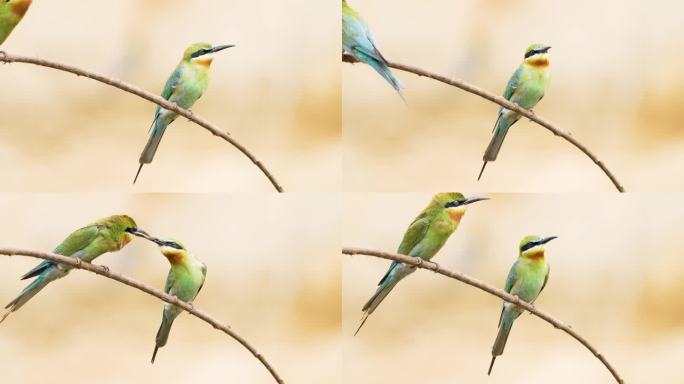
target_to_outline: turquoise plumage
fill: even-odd
[[[543,97],[550,83],[548,51],[550,47],[539,44],[532,44],[526,51],[524,61],[513,74],[504,90],[503,97],[509,101],[525,109],[531,110]],[[499,111],[493,132],[493,136],[483,156],[484,163],[478,176],[479,181],[486,166],[489,161],[495,161],[510,127],[520,119],[521,115],[502,107]]]
[[[343,51],[353,56],[358,60],[369,65],[389,83],[400,95],[403,98],[402,92],[403,86],[393,74],[387,64],[387,61],[378,50],[377,45],[368,26],[363,20],[358,13],[349,6],[345,0],[343,0],[342,7],[342,37]]]
[[[544,245],[557,237],[553,236],[544,238],[537,236],[525,236],[520,243],[519,256],[509,272],[505,285],[504,290],[510,294],[518,297],[525,302],[533,303],[546,285],[550,270],[549,265],[546,261],[544,253]],[[499,322],[499,330],[492,349],[492,358],[487,375],[491,373],[496,357],[502,355],[513,324],[523,311],[520,307],[508,302],[504,302]]]

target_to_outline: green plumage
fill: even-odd
[[[548,47],[541,44],[534,44],[527,48],[524,61],[511,77],[502,96],[509,101],[531,111],[543,97],[550,83],[550,78],[548,68]],[[521,118],[519,114],[502,107],[499,111],[498,117],[493,132],[493,136],[483,156],[483,165],[478,177],[479,181],[488,161],[495,161],[510,127]]]
[[[0,44],[1,46],[22,19],[30,6],[32,1],[30,0],[0,0]]]
[[[548,280],[550,268],[545,258],[543,245],[556,237],[542,238],[538,236],[527,236],[520,242],[520,251],[518,259],[512,266],[507,278],[504,289],[508,293],[532,304],[544,288]],[[513,323],[523,311],[520,307],[510,303],[504,302],[499,322],[499,330],[492,348],[492,358],[488,373],[490,374],[497,356],[502,355]]]
[[[406,231],[397,251],[400,254],[420,258],[427,261],[431,260],[443,246],[451,235],[457,228],[465,211],[465,206],[476,201],[485,200],[485,198],[476,197],[466,198],[461,193],[439,193],[435,195],[428,206],[415,218]],[[384,277],[380,280],[378,288],[374,294],[363,307],[364,315],[361,323],[355,334],[359,331],[367,319],[374,311],[399,281],[416,270],[415,268],[398,262],[393,262]]]
[[[87,262],[91,262],[97,257],[105,253],[121,250],[131,240],[131,236],[127,231],[135,229],[137,225],[133,219],[124,215],[116,215],[99,220],[70,234],[67,238],[54,249],[53,253],[80,259]],[[8,310],[0,321],[1,322],[12,312],[16,311],[51,282],[67,275],[73,267],[57,264],[50,261],[44,261],[22,276],[22,280],[34,277],[38,277],[32,282],[12,301],[6,306]]]
[[[181,300],[190,303],[195,299],[204,284],[207,270],[206,265],[189,252],[180,242],[174,241],[169,241],[160,247],[161,251],[167,258],[171,264],[171,268],[168,274],[164,291],[170,295],[178,297]],[[158,349],[166,345],[171,327],[176,317],[181,314],[183,310],[174,305],[166,303],[164,306],[162,321],[158,330],[155,341],[155,346],[151,362],[154,363]]]
[[[232,46],[223,46],[213,47],[205,42],[191,45],[185,52],[182,59],[167,81],[160,97],[185,109],[190,109],[203,94],[208,86],[210,78],[210,67],[213,53]],[[165,109],[161,107],[157,107],[149,134],[148,140],[139,158],[139,168],[133,183],[136,182],[143,165],[152,162],[167,127],[178,117],[177,113]]]

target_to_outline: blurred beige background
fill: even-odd
[[[213,64],[211,85],[192,110],[230,133],[268,166],[286,190],[322,191],[339,189],[341,162],[340,135],[339,8],[331,3],[300,0],[283,2],[265,1],[210,1],[192,2],[172,0],[75,1],[36,1],[2,49],[15,54],[35,55],[114,76],[158,94],[188,45],[199,41],[238,45],[218,55]],[[131,184],[155,109],[155,105],[110,87],[64,73],[23,64],[13,64],[0,67],[0,171],[5,191],[240,191],[273,191],[267,179],[234,147],[182,118],[170,126],[153,163],[145,167],[137,186]]]
[[[535,304],[569,324],[597,347],[630,383],[672,383],[681,381],[680,367],[684,352],[684,284],[681,278],[684,268],[681,252],[684,245],[680,230],[684,225],[684,208],[677,194],[599,194],[549,195],[492,194],[493,200],[471,205],[457,230],[434,260],[443,267],[463,272],[502,288],[512,263],[516,260],[519,241],[527,234],[555,235],[560,237],[549,243],[546,254],[551,267],[549,283]],[[356,337],[352,336],[361,318],[361,308],[372,294],[391,262],[361,255],[343,258],[343,283],[344,383],[382,383],[609,383],[613,380],[603,365],[576,341],[542,320],[530,315],[522,315],[515,323],[503,356],[497,359],[491,378],[486,376],[501,308],[501,300],[451,279],[426,271],[417,271],[402,281],[379,307]],[[407,226],[430,200],[431,194],[347,194],[344,205],[343,245],[395,251]]]
[[[677,176],[684,165],[684,135],[682,131],[684,96],[684,4],[673,0],[637,1],[558,1],[526,0],[513,2],[498,0],[466,1],[433,0],[416,3],[386,0],[349,2],[368,22],[384,55],[389,59],[465,80],[501,95],[508,80],[522,60],[525,47],[536,41],[551,45],[551,85],[544,99],[534,111],[566,130],[596,153],[631,191],[684,190],[684,178]],[[406,86],[407,107],[387,84],[367,66],[343,64],[344,187],[351,191],[428,191],[461,188],[506,192],[579,191],[615,191],[603,173],[581,152],[537,125],[522,119],[511,130],[497,161],[489,164],[481,182],[476,182],[484,151],[490,139],[499,106],[452,87],[400,71],[395,73]]]
[[[0,228],[2,246],[50,251],[71,232],[100,217],[124,212],[135,218],[139,226],[158,236],[178,238],[208,266],[207,279],[195,305],[227,323],[256,347],[277,369],[287,383],[341,383],[339,223],[341,201],[320,194],[187,195],[56,194],[22,195],[3,194],[0,200],[0,210],[6,218]],[[54,383],[88,382],[107,383],[185,383],[194,382],[273,383],[273,379],[254,357],[234,340],[194,317],[183,313],[174,323],[168,345],[160,350],[154,365],[149,363],[162,312],[162,303],[153,297],[84,271],[73,271],[70,275],[48,286],[0,326],[0,353],[2,357],[3,383],[44,383],[47,376]],[[159,288],[163,288],[169,265],[152,243],[134,240],[120,252],[102,255],[95,262]],[[30,258],[1,256],[0,303],[10,302],[26,284],[18,278],[40,260]]]

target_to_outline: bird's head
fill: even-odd
[[[535,259],[544,256],[544,245],[550,241],[557,238],[556,236],[545,237],[535,236],[526,236],[521,240],[520,245],[520,256],[523,257]]]
[[[207,43],[196,43],[187,48],[184,53],[183,60],[187,62],[194,63],[206,66],[210,65],[213,59],[213,54],[220,51],[235,46],[233,45],[227,45],[213,46]]]
[[[476,196],[466,197],[463,194],[455,192],[444,192],[436,194],[433,200],[440,208],[445,210],[453,220],[460,220],[464,213],[467,205],[478,201],[489,200],[487,197]]]
[[[137,230],[137,225],[134,219],[127,215],[115,215],[98,221],[109,227],[124,232],[124,235],[122,241],[122,247],[128,244],[132,240],[131,231]]]
[[[9,8],[9,10],[20,18],[24,16],[31,4],[33,0],[0,0],[1,6],[4,7]]]
[[[543,44],[532,44],[527,48],[525,52],[524,59],[525,63],[535,66],[547,66],[549,63],[549,58],[548,51],[552,48]]]

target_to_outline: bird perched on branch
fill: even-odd
[[[191,304],[200,291],[205,281],[207,269],[206,265],[187,250],[180,242],[173,240],[163,240],[153,237],[142,231],[137,231],[135,234],[154,242],[159,245],[161,253],[167,258],[171,266],[166,282],[164,291],[168,294],[176,297],[183,301]],[[150,363],[154,363],[158,349],[166,345],[171,327],[174,321],[184,310],[172,304],[165,303],[163,312],[162,321],[157,333],[156,338],[154,351]]]
[[[16,26],[22,19],[28,10],[33,0],[0,0],[0,44],[1,46]]]
[[[488,200],[488,198],[475,196],[466,198],[461,193],[450,192],[436,194],[426,208],[415,218],[406,231],[399,247],[397,253],[422,259],[428,261],[438,252],[457,228],[466,210],[466,206],[477,201]],[[381,280],[375,293],[363,307],[364,314],[361,323],[355,333],[357,334],[368,318],[399,281],[411,273],[415,271],[415,267],[394,261]]]
[[[517,297],[526,302],[532,304],[547,284],[550,269],[549,265],[545,259],[544,250],[544,245],[557,237],[553,236],[544,238],[537,236],[525,236],[520,243],[518,260],[513,265],[508,275],[505,285],[504,290],[510,294]],[[499,322],[499,330],[492,349],[492,358],[487,375],[491,373],[496,357],[502,355],[506,342],[514,321],[518,318],[523,311],[520,307],[508,302],[504,302]]]
[[[550,83],[549,66],[549,57],[548,52],[551,47],[541,44],[533,44],[528,47],[525,53],[523,62],[515,72],[509,81],[502,96],[512,103],[516,104],[525,109],[531,110],[543,97]],[[501,107],[495,124],[493,136],[483,156],[484,163],[478,176],[479,181],[488,162],[496,160],[509,128],[521,118],[520,114]]]
[[[131,217],[124,215],[116,215],[101,219],[72,233],[59,245],[54,249],[53,253],[79,259],[86,262],[91,262],[99,256],[105,253],[119,251],[132,240],[130,232],[137,229],[137,225]],[[21,280],[36,277],[17,297],[6,306],[8,310],[0,320],[0,324],[11,313],[19,309],[34,296],[50,283],[67,275],[73,267],[56,263],[46,260],[22,276]]]
[[[363,20],[358,13],[349,6],[346,0],[342,0],[342,35],[343,51],[353,56],[358,60],[369,65],[389,83],[399,94],[403,98],[402,92],[403,86],[393,74],[388,66],[387,62],[380,52],[367,24]]]
[[[208,85],[210,77],[210,68],[213,58],[213,54],[235,45],[223,45],[214,47],[206,43],[196,43],[186,49],[182,59],[168,80],[162,92],[161,96],[170,102],[175,104],[184,109],[190,109],[198,99],[202,96]],[[151,163],[167,126],[177,118],[178,114],[158,106],[149,133],[149,137],[139,159],[139,168],[133,182],[135,183],[144,164]]]

